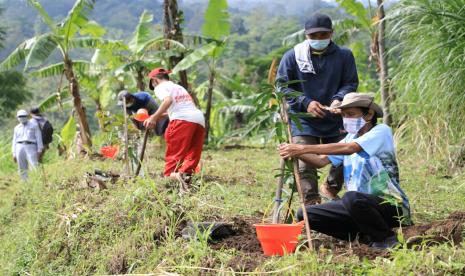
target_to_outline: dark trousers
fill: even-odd
[[[318,177],[317,170],[313,167],[300,160],[299,161],[299,173],[301,182],[302,190],[306,200],[311,200],[316,197],[319,197],[318,184]],[[337,143],[343,139],[345,135],[340,136],[323,138],[312,136],[296,136],[292,138],[293,143],[300,144],[309,145],[322,144]],[[340,191],[342,187],[344,181],[343,176],[343,166],[342,165],[335,167],[331,166],[325,185],[328,185],[336,191]]]
[[[311,229],[343,240],[352,240],[359,235],[372,241],[382,241],[386,238],[394,234],[392,228],[399,226],[399,221],[402,214],[402,208],[393,206],[381,198],[373,195],[353,191],[349,191],[340,199],[317,205],[310,205],[305,208],[307,212]],[[302,208],[298,210],[297,216],[299,220],[303,220]]]

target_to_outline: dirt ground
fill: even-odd
[[[229,266],[235,270],[244,271],[252,271],[262,263],[267,257],[263,255],[253,224],[260,221],[256,218],[237,217],[233,219],[233,227],[235,234],[220,241],[212,243],[211,248],[218,250],[222,248],[227,249],[236,249],[240,254],[230,261]],[[410,248],[415,248],[415,246],[430,246],[445,243],[459,244],[462,240],[462,232],[465,221],[465,212],[454,212],[445,219],[431,222],[426,224],[421,224],[405,227],[401,230],[407,243]],[[320,254],[325,254],[325,252],[330,252],[337,258],[354,255],[360,258],[374,259],[378,257],[389,258],[391,252],[384,250],[374,249],[366,245],[353,242],[352,243],[338,240],[322,234],[314,233],[313,247]]]
[[[257,267],[265,260],[266,256],[264,256],[254,228],[252,224],[260,222],[260,219],[254,218],[242,218],[238,217],[233,219],[233,228],[235,235],[226,238],[216,243],[212,243],[211,247],[218,250],[222,248],[227,249],[236,249],[240,253],[232,259],[231,259],[228,265],[236,271],[252,271]]]

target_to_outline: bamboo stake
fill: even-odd
[[[123,99],[123,105],[124,123],[124,159],[126,174],[128,176],[130,175],[130,171],[128,153],[128,127],[127,118],[126,105],[126,101],[127,100]]]
[[[280,208],[282,201],[282,193],[284,177],[285,164],[285,160],[281,158],[280,161],[279,178],[278,176],[277,186],[275,194],[275,199],[273,212],[272,217],[272,223],[279,223]],[[276,74],[278,66],[278,60],[275,56],[272,61],[270,68],[268,72],[268,84],[273,85],[276,79]],[[284,123],[287,123],[286,118],[284,118],[283,111],[284,106],[283,104],[280,111],[281,115],[281,119],[282,119]]]
[[[298,159],[296,158],[292,158],[293,164],[293,171],[297,189],[299,195],[300,203],[302,209],[304,220],[306,230],[306,234],[310,250],[313,250],[313,245],[311,235],[311,230],[308,217],[305,206],[304,196],[301,185],[301,181],[298,169]],[[291,139],[292,135],[291,134],[291,129],[290,122],[289,122],[287,109],[283,100],[282,104],[284,112],[283,111],[283,116],[285,120],[285,122],[287,126],[288,138],[290,143],[292,142]]]

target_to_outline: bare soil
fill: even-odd
[[[237,217],[233,219],[233,229],[235,234],[222,240],[212,244],[211,247],[216,250],[222,249],[234,249],[239,251],[239,255],[230,260],[229,266],[234,269],[241,271],[252,271],[262,263],[267,257],[263,255],[253,224],[260,222],[257,218]],[[465,221],[465,212],[454,212],[445,219],[423,224],[409,226],[401,229],[408,246],[412,248],[414,245],[429,246],[445,243],[450,243],[457,246],[462,240],[462,232]],[[341,241],[331,237],[322,234],[314,233],[313,246],[318,253],[323,255],[329,252],[334,255],[336,259],[349,256],[356,256],[362,259],[374,259],[378,257],[389,258],[390,252],[386,250],[381,250],[372,248],[367,245],[356,242],[351,242]]]
[[[252,271],[257,267],[265,260],[266,256],[264,256],[259,242],[257,238],[255,229],[252,224],[260,222],[260,219],[252,218],[237,217],[233,219],[233,229],[235,234],[211,245],[212,248],[218,250],[222,248],[227,249],[236,249],[240,253],[231,259],[228,264],[230,267],[236,271]]]

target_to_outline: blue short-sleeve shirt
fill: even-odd
[[[332,164],[336,166],[342,164],[344,167],[344,182],[348,191],[355,191],[375,195],[383,198],[392,204],[402,206],[404,217],[410,222],[410,208],[408,198],[400,187],[399,180],[399,173],[392,132],[390,128],[384,124],[378,124],[366,133],[359,137],[355,134],[349,134],[339,143],[345,143],[356,142],[362,149],[362,151],[351,155],[329,155],[328,157]]]

